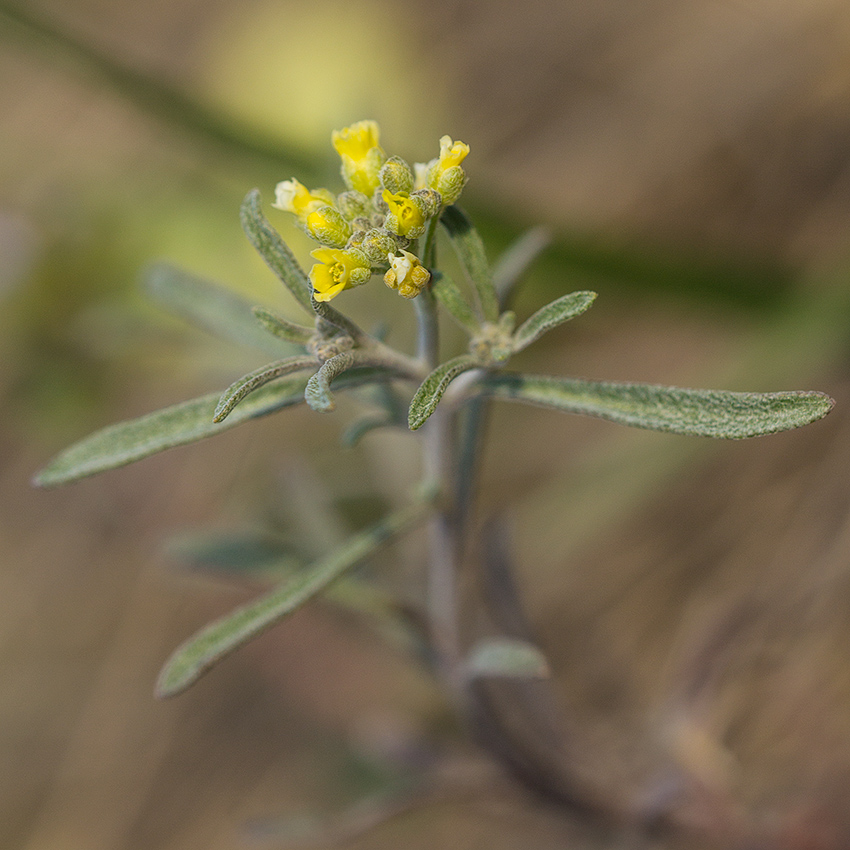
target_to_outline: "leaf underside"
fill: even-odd
[[[597,296],[596,292],[588,291],[579,291],[565,295],[546,305],[536,312],[517,329],[514,335],[512,348],[516,352],[520,351],[527,347],[548,331],[561,324],[580,315],[589,309]]]
[[[824,417],[833,407],[834,401],[823,393],[806,391],[767,393],[748,393],[717,390],[699,390],[643,384],[596,382],[578,379],[498,373],[484,376],[479,386],[482,393],[497,398],[519,401],[572,413],[585,414],[636,427],[685,435],[730,439],[740,439],[770,434],[803,426]]]
[[[425,379],[415,394],[410,405],[408,417],[408,423],[411,430],[415,430],[422,426],[434,411],[452,380],[463,372],[478,367],[478,361],[470,355],[461,355],[442,364],[432,371]]]

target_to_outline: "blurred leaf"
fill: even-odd
[[[341,444],[347,448],[351,448],[355,447],[362,437],[367,433],[375,429],[399,424],[389,417],[384,413],[376,413],[362,416],[354,420],[346,429],[340,438]]]
[[[245,198],[241,207],[240,215],[243,228],[251,243],[260,254],[268,266],[272,270],[300,304],[309,312],[314,312],[311,304],[312,288],[307,276],[280,235],[262,214],[260,191],[254,188]]]
[[[493,271],[493,281],[501,310],[506,307],[516,287],[537,257],[551,242],[551,234],[546,227],[534,227],[524,233],[513,242],[500,257]]]
[[[440,272],[436,272],[432,291],[436,298],[456,321],[460,325],[472,333],[477,333],[480,329],[480,323],[455,282]]]
[[[305,398],[307,403],[313,410],[323,413],[332,412],[335,408],[335,402],[330,391],[330,384],[338,376],[355,365],[356,361],[354,353],[349,351],[341,353],[327,360],[309,380],[305,389]]]
[[[642,384],[596,382],[578,379],[500,373],[485,375],[480,382],[481,392],[494,397],[519,401],[572,413],[586,414],[637,427],[686,435],[736,439],[765,435],[806,425],[823,417],[833,408],[834,401],[823,393],[798,391],[771,393],[749,393],[714,390],[698,390]]]
[[[464,212],[456,206],[449,206],[443,211],[440,221],[450,238],[463,268],[474,288],[477,295],[483,319],[494,323],[498,318],[499,310],[498,302],[489,266],[480,235]]]
[[[315,333],[314,329],[291,322],[276,315],[264,307],[254,307],[252,313],[261,326],[277,338],[300,345],[307,343]]]
[[[148,268],[142,275],[142,284],[146,292],[158,303],[173,313],[222,338],[261,350],[270,355],[279,357],[295,353],[293,346],[269,337],[258,325],[254,315],[254,305],[220,285],[186,272],[166,263],[158,263]]]
[[[280,377],[296,372],[316,368],[316,358],[311,356],[299,356],[269,364],[242,377],[228,387],[221,396],[214,412],[213,421],[217,423],[223,421],[243,399],[262,386]]]
[[[411,430],[415,430],[422,426],[434,411],[452,380],[463,372],[479,367],[478,361],[470,355],[461,355],[442,364],[429,374],[416,392],[411,402],[408,417],[408,423]]]
[[[513,337],[512,347],[514,352],[521,351],[532,343],[549,330],[579,315],[588,310],[597,296],[596,292],[588,291],[578,291],[563,296],[545,306],[536,312],[517,329]]]
[[[376,551],[382,544],[425,518],[431,509],[428,501],[417,501],[395,512],[352,538],[343,546],[261,597],[210,624],[177,649],[163,669],[158,680],[156,691],[158,697],[173,696],[183,691],[220,660],[296,610],[365,558]]]
[[[484,639],[476,643],[470,652],[464,664],[468,678],[489,677],[544,678],[550,676],[550,669],[547,660],[541,651],[531,643],[517,638],[499,637]]]
[[[232,532],[216,533],[208,532],[183,534],[169,539],[166,549],[168,555],[194,569],[224,574],[252,576],[287,573],[304,564],[291,547],[278,538],[257,532]]]

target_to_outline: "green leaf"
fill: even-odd
[[[514,352],[521,351],[551,329],[583,313],[588,310],[597,296],[596,292],[588,291],[578,291],[563,296],[545,306],[536,312],[517,329],[513,337],[512,347]]]
[[[331,382],[338,376],[356,364],[356,359],[353,352],[348,351],[339,354],[327,360],[309,380],[305,389],[305,398],[308,405],[317,412],[327,413],[335,410],[335,403],[330,388]]]
[[[350,319],[326,302],[318,302],[314,299],[311,299],[311,308],[316,314],[339,330],[352,337],[355,342],[361,343],[369,339],[369,335],[358,326]]]
[[[142,286],[153,299],[171,312],[216,335],[242,345],[250,346],[263,351],[272,356],[279,357],[296,352],[292,346],[270,338],[258,325],[254,317],[252,304],[234,293],[219,285],[188,273],[166,263],[159,263],[148,268],[142,275]]]
[[[156,691],[158,697],[173,696],[183,691],[220,660],[296,610],[326,588],[348,570],[373,553],[384,543],[425,518],[430,510],[429,502],[419,501],[399,510],[355,536],[340,548],[266,594],[208,625],[176,650],[163,669],[158,680]]]
[[[263,307],[254,307],[252,312],[260,325],[277,338],[301,345],[307,343],[314,335],[314,329],[294,323],[280,317]]]
[[[193,570],[204,570],[215,574],[241,576],[263,576],[276,575],[278,581],[282,575],[290,575],[299,567],[303,567],[303,560],[299,558],[291,546],[287,546],[280,538],[262,532],[195,532],[181,534],[169,539],[166,546],[167,555]]]
[[[504,309],[518,284],[536,258],[551,243],[551,233],[546,227],[534,227],[523,234],[513,242],[499,258],[493,271],[493,281],[497,294],[500,307]]]
[[[578,379],[499,373],[484,376],[479,385],[481,392],[492,397],[520,401],[572,413],[585,414],[636,427],[679,434],[731,439],[739,439],[769,434],[802,426],[822,418],[833,408],[834,401],[823,393],[798,391],[771,393],[752,393],[688,389],[642,384],[596,382]]]
[[[442,273],[436,272],[434,276],[434,282],[432,290],[436,298],[455,320],[459,324],[473,334],[480,330],[480,323],[455,282]]]
[[[253,189],[246,197],[241,207],[240,215],[243,228],[250,242],[260,254],[268,266],[273,271],[301,305],[308,311],[312,312],[311,300],[312,288],[307,276],[280,235],[267,220],[261,211],[261,200],[259,190]]]
[[[425,379],[415,394],[411,402],[408,415],[408,422],[411,430],[415,430],[422,426],[434,411],[452,380],[463,372],[479,367],[478,361],[470,355],[461,355],[442,364],[432,371]]]
[[[492,322],[497,321],[499,313],[498,302],[492,276],[480,236],[465,213],[456,206],[449,206],[443,212],[440,220],[451,240],[463,268],[474,288],[477,295],[483,319]]]
[[[544,678],[549,676],[551,671],[544,655],[535,645],[517,638],[500,637],[481,640],[471,649],[464,666],[468,678],[487,677]]]
[[[243,399],[262,386],[280,377],[299,371],[315,368],[317,358],[310,356],[299,356],[269,364],[242,377],[228,387],[221,396],[214,412],[213,421],[217,423],[223,421]]]

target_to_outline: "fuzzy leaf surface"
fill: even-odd
[[[265,217],[261,208],[260,190],[254,189],[245,198],[240,210],[240,216],[243,228],[249,240],[269,267],[289,290],[296,299],[308,312],[312,312],[311,300],[312,288],[307,276],[282,238]]]
[[[440,365],[427,376],[416,392],[411,402],[408,415],[408,422],[410,430],[416,430],[424,424],[434,411],[452,380],[464,372],[479,367],[478,361],[470,355],[460,355]]]
[[[260,326],[279,339],[300,345],[307,343],[315,333],[313,329],[289,321],[280,317],[263,307],[255,307],[252,312]]]
[[[456,283],[445,275],[441,274],[435,281],[432,290],[437,299],[457,323],[473,334],[480,330],[480,324],[473,310],[465,299]]]
[[[754,393],[679,388],[644,384],[597,382],[579,379],[499,373],[483,377],[479,386],[481,392],[492,397],[519,401],[567,412],[589,415],[640,428],[686,435],[731,439],[740,439],[770,434],[803,426],[824,417],[834,406],[834,401],[824,393],[805,391]]]
[[[174,314],[219,337],[263,351],[271,356],[280,357],[294,353],[297,349],[286,342],[273,339],[258,326],[253,313],[253,304],[222,286],[189,273],[167,263],[159,263],[150,267],[143,273],[142,284],[145,291],[158,303]]]
[[[494,323],[498,318],[499,312],[498,301],[490,269],[480,235],[464,212],[456,206],[449,206],[443,212],[440,220],[451,240],[460,261],[476,292],[483,319]]]
[[[323,413],[332,412],[335,408],[335,403],[330,388],[331,381],[356,364],[356,359],[353,352],[343,352],[327,360],[309,380],[305,389],[305,398],[307,403],[313,410]]]
[[[544,678],[550,676],[550,668],[544,655],[536,646],[524,640],[507,637],[482,639],[472,649],[465,662],[467,677],[495,677]]]
[[[339,549],[308,567],[266,594],[208,625],[176,650],[163,669],[158,680],[156,692],[159,697],[173,696],[183,691],[220,660],[293,612],[325,589],[348,570],[373,553],[385,542],[425,518],[431,508],[427,502],[416,502],[392,514],[352,538]]]
[[[587,311],[597,297],[597,293],[590,291],[578,291],[563,296],[553,301],[536,312],[519,327],[514,334],[512,347],[514,352],[518,352],[529,346],[549,330]]]

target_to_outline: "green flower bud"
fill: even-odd
[[[437,214],[443,205],[443,199],[440,193],[433,189],[426,188],[413,192],[410,198],[416,198],[421,200],[426,216],[430,218]]]
[[[347,219],[351,221],[359,217],[368,217],[371,213],[371,204],[369,199],[364,193],[351,190],[344,192],[337,196],[336,203],[338,208]]]
[[[376,228],[368,231],[364,236],[358,248],[369,258],[373,265],[383,265],[386,261],[387,255],[394,252],[397,248],[397,241],[388,231],[382,228]]]
[[[335,247],[344,247],[352,232],[351,226],[336,208],[326,205],[307,215],[305,223],[305,230],[314,238],[323,244]]]
[[[414,182],[414,175],[409,165],[401,157],[393,156],[388,159],[381,168],[379,176],[382,187],[393,194],[403,192],[408,193],[412,191]]]

